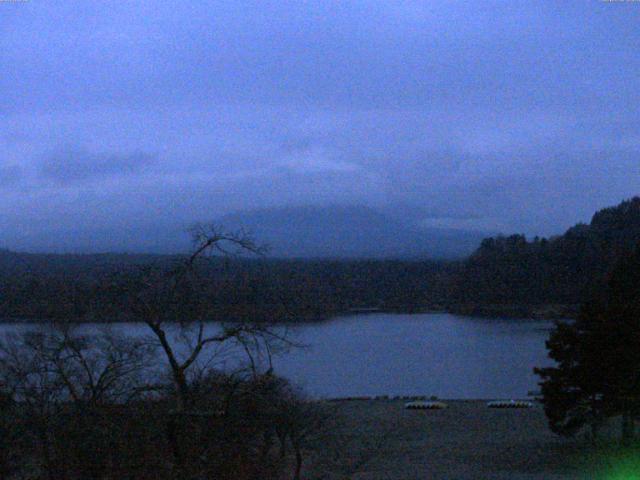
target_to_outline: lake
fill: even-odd
[[[291,330],[292,339],[306,346],[274,358],[274,370],[303,388],[311,396],[324,398],[354,396],[398,395],[423,395],[462,399],[524,398],[530,390],[538,390],[537,379],[532,370],[534,366],[543,366],[551,364],[546,355],[545,344],[552,322],[471,318],[442,313],[432,314],[397,314],[378,313],[334,318],[327,322],[304,324]],[[120,324],[116,327],[132,335],[140,335],[146,331],[143,324]],[[30,327],[23,324],[5,324],[0,326],[0,332]],[[97,329],[94,324],[82,328]]]

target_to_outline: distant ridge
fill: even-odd
[[[383,214],[371,208],[362,206],[306,206],[274,208],[239,212],[221,217],[216,221],[225,227],[233,229],[243,228],[251,232],[256,239],[270,245],[270,256],[277,258],[362,258],[383,259],[387,258],[414,259],[459,259],[469,255],[478,247],[484,235],[479,233],[452,229],[421,228]]]
[[[314,250],[316,258],[323,254],[335,258],[338,254],[379,259],[400,254],[437,258],[442,252],[429,233],[369,209],[358,207],[285,209],[251,212],[242,215],[243,226],[255,229],[255,236],[269,234],[269,229],[258,229],[264,221],[278,233],[269,239],[276,248],[291,248],[285,260],[242,259],[210,263],[211,281],[225,280],[213,289],[221,318],[248,314],[260,318],[283,302],[302,319],[317,319],[357,310],[411,312],[445,310],[456,313],[510,318],[521,317],[569,318],[590,292],[598,288],[614,264],[634,248],[640,248],[640,196],[596,212],[589,224],[578,224],[559,236],[529,240],[522,235],[501,236],[485,239],[467,260],[454,262],[345,260],[289,261],[294,254],[311,253],[301,248],[316,235],[322,235],[331,250]],[[171,265],[178,256],[138,254],[31,254],[0,250],[0,318],[75,318],[116,308],[123,299],[117,290],[97,288],[107,279],[107,287],[136,264]],[[228,216],[223,218],[231,229],[234,217]],[[340,251],[334,245],[359,248]],[[444,232],[459,239],[460,232]],[[280,233],[284,225],[289,238]],[[409,245],[420,246],[410,251]]]

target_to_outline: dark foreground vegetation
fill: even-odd
[[[640,243],[635,251],[622,257],[603,283],[583,306],[576,321],[558,323],[547,344],[550,355],[556,362],[556,366],[536,370],[542,379],[543,402],[552,430],[563,435],[571,436],[585,429],[589,430],[594,442],[605,424],[615,417],[620,420],[622,442],[629,445],[635,441],[636,424],[640,418],[640,310]]]
[[[346,473],[355,471],[349,462],[355,458],[349,446],[349,438],[339,436],[339,418],[332,407],[310,401],[271,371],[271,356],[291,346],[284,330],[264,321],[242,318],[211,327],[217,306],[210,301],[207,254],[214,251],[230,254],[230,249],[256,253],[259,248],[247,237],[226,234],[213,228],[200,227],[194,234],[196,245],[192,255],[179,259],[168,268],[144,266],[111,286],[123,298],[119,304],[125,316],[146,326],[147,334],[133,339],[107,329],[99,335],[83,334],[80,326],[66,322],[17,331],[0,343],[0,479],[34,478],[51,480],[122,479],[210,479],[264,480],[285,478],[300,479],[304,468],[305,478],[345,478]],[[242,353],[243,362],[221,370],[229,352]]]
[[[412,312],[442,310],[465,314],[495,316],[565,318],[577,315],[579,305],[587,298],[619,258],[632,249],[640,239],[640,197],[596,213],[589,225],[579,224],[557,237],[528,240],[521,235],[485,239],[470,259],[461,262],[382,260],[278,260],[259,256],[208,259],[200,272],[207,281],[209,302],[216,307],[213,320],[236,320],[250,317],[256,321],[295,321],[316,320],[366,307],[390,311]],[[56,319],[68,321],[108,321],[127,320],[126,285],[139,274],[141,268],[171,270],[185,258],[178,256],[130,255],[36,255],[0,251],[0,319]]]
[[[323,319],[333,315],[364,307],[372,307],[393,311],[422,311],[437,308],[442,309],[448,297],[448,274],[455,266],[435,262],[363,260],[359,261],[295,260],[275,260],[254,258],[209,258],[202,270],[207,279],[211,304],[216,306],[213,320],[230,320],[250,317],[256,320],[302,321]],[[140,267],[172,269],[183,257],[166,257],[123,255],[52,256],[6,253],[0,255],[0,262],[4,262],[0,275],[0,318],[27,319],[72,319],[76,321],[128,321],[124,287],[140,273]]]
[[[331,472],[343,468],[343,457],[324,458],[320,449],[329,447],[328,434],[339,428],[340,418],[335,407],[308,401],[285,381],[268,372],[260,373],[246,369],[224,373],[211,369],[187,369],[183,387],[171,381],[172,374],[154,368],[151,347],[144,342],[110,334],[87,336],[63,327],[50,328],[7,339],[2,346],[0,365],[0,479],[28,478],[53,480],[124,479],[300,479],[304,468],[305,478],[331,478]],[[332,442],[346,441],[332,434]]]

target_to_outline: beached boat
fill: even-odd
[[[508,400],[498,400],[496,401],[492,401],[487,403],[487,407],[492,408],[533,408],[533,403],[528,401]]]
[[[405,403],[405,409],[420,410],[435,410],[444,409],[448,407],[444,402],[436,401],[413,401]]]

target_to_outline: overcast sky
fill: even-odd
[[[408,211],[425,224],[543,235],[559,233],[578,221],[588,221],[595,210],[640,193],[640,2],[567,1],[251,0],[0,1],[0,245],[19,250],[88,250],[156,248],[162,241],[161,231],[169,238],[194,221],[206,221],[238,209],[307,204],[363,204],[399,213]]]

